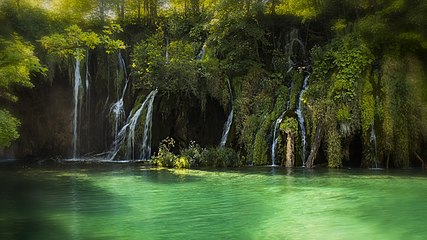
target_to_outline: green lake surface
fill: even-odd
[[[303,169],[287,170],[282,168],[260,167],[226,170],[164,170],[148,169],[138,165],[104,164],[66,164],[58,166],[0,166],[0,239],[211,239],[427,239],[427,176],[420,170],[311,170]]]

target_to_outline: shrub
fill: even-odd
[[[242,165],[235,151],[231,148],[212,148],[202,152],[201,159],[201,166],[212,167],[237,167]]]
[[[197,144],[193,141],[191,141],[189,146],[181,151],[181,156],[186,158],[189,162],[189,166],[192,167],[196,167],[201,166],[202,159],[202,155],[205,150],[206,152],[206,150],[202,148]]]

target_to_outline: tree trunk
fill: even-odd
[[[418,152],[414,152],[415,155],[417,159],[421,162],[422,166],[422,169],[426,169],[426,165],[424,161],[417,153]]]
[[[306,167],[309,168],[313,168],[314,166],[314,160],[316,159],[319,147],[320,147],[322,137],[324,129],[325,128],[321,125],[319,125],[316,130],[316,133],[314,141],[311,147],[310,154],[306,162]]]
[[[294,134],[289,131],[287,134],[287,141],[286,158],[286,162],[285,167],[288,168],[293,168],[294,166],[295,159],[294,148],[295,143],[294,142]]]
[[[272,0],[271,10],[271,14],[274,15],[276,15],[276,1],[278,0]]]

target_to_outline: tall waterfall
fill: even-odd
[[[197,54],[197,59],[201,61],[202,61],[205,55],[205,53],[206,43],[204,43],[198,55]]]
[[[272,167],[273,166],[275,166],[276,154],[278,140],[279,136],[278,137],[277,131],[281,122],[282,122],[284,115],[289,108],[290,106],[290,96],[291,90],[293,86],[293,82],[292,80],[290,86],[288,89],[288,93],[289,99],[287,102],[286,106],[286,110],[283,112],[282,113],[276,121],[274,126],[273,133],[273,140],[271,148]]]
[[[232,108],[229,114],[226,122],[224,126],[222,135],[221,140],[219,144],[219,147],[224,147],[227,141],[229,132],[232,124],[233,118],[233,108]],[[233,103],[233,98],[231,86],[230,82],[227,78],[227,81],[230,93],[230,97],[231,107]]]
[[[90,82],[91,76],[89,70],[89,50],[87,50],[86,53],[86,64],[85,81],[85,94],[86,108],[86,112],[89,113],[90,111],[89,106],[90,108]]]
[[[374,121],[371,126],[370,142],[371,144],[371,151],[373,163],[375,164],[375,168],[378,168],[377,157],[377,145],[375,129]]]
[[[166,38],[166,48],[165,52],[166,64],[170,63],[169,62],[169,49],[168,51],[169,47],[169,40],[170,39]]]
[[[283,117],[286,112],[285,110],[279,117],[276,121],[275,124],[273,132],[273,141],[272,145],[271,150],[272,166],[276,166],[275,162],[276,154],[276,150],[278,141],[277,130],[279,127],[279,126],[283,119]]]
[[[124,143],[126,142],[126,154],[125,156],[129,159],[135,159],[135,130],[140,116],[145,108],[147,108],[147,115],[145,121],[144,127],[143,148],[141,152],[142,157],[149,158],[151,153],[151,136],[152,116],[152,112],[154,99],[158,91],[157,88],[149,93],[145,100],[141,105],[139,109],[132,114],[130,114],[125,124],[119,132],[113,144],[113,147],[110,153],[110,160],[114,160]]]
[[[221,140],[219,145],[220,147],[224,147],[227,141],[228,137],[229,130],[230,130],[233,118],[233,111],[232,109],[227,119],[227,122],[225,123],[223,131]]]
[[[78,50],[77,55],[77,57],[75,62],[74,77],[74,86],[73,91],[74,99],[73,120],[73,139],[72,143],[73,151],[73,159],[76,159],[77,155],[78,130],[78,123],[79,107],[81,98],[80,89],[82,88],[82,84],[80,70],[80,53]]]
[[[151,158],[151,134],[152,122],[153,106],[154,98],[157,93],[157,90],[156,90],[151,98],[149,98],[148,105],[145,122],[144,127],[144,133],[142,145],[141,150],[141,154],[140,158],[143,160],[147,160]]]
[[[375,96],[374,115],[374,119],[371,125],[370,141],[371,147],[371,153],[372,163],[375,164],[375,168],[378,168],[377,149],[377,141],[375,129],[375,115],[379,114],[378,113],[377,102],[378,104],[378,95]],[[372,167],[374,167],[373,165]]]
[[[305,166],[306,158],[306,144],[307,146],[306,137],[306,131],[304,123],[304,117],[302,111],[302,98],[303,94],[307,88],[308,87],[308,83],[309,75],[307,75],[304,79],[303,86],[299,95],[298,102],[298,106],[296,112],[298,119],[299,124],[301,132],[302,153],[302,158],[303,166]]]
[[[288,73],[293,69],[294,63],[294,62],[291,57],[295,55],[295,44],[298,44],[301,49],[303,55],[305,55],[305,48],[304,44],[299,38],[299,33],[298,29],[292,29],[292,30],[288,35],[287,33],[285,48],[285,53],[288,57]]]
[[[120,76],[122,73],[125,80],[125,84],[118,100],[111,106],[110,111],[113,115],[113,125],[114,127],[113,132],[113,136],[116,138],[118,135],[118,131],[120,127],[124,124],[125,117],[124,102],[124,97],[127,89],[129,78],[127,75],[126,67],[125,62],[120,52],[119,51],[118,58],[117,83],[119,81]]]

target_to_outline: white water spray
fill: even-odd
[[[110,153],[110,160],[114,160],[120,150],[121,146],[126,142],[126,154],[125,156],[129,159],[135,159],[135,130],[140,116],[145,108],[147,108],[147,116],[145,120],[144,129],[143,147],[141,155],[147,159],[149,159],[151,152],[151,141],[152,111],[154,99],[158,91],[157,89],[150,92],[138,110],[129,116],[126,123],[119,132],[113,144],[113,147]]]
[[[117,72],[117,82],[121,71],[123,73],[125,81],[125,84],[119,99],[111,106],[110,111],[113,115],[113,127],[114,125],[113,134],[114,138],[117,138],[119,128],[124,124],[125,118],[124,102],[124,98],[127,88],[129,79],[127,75],[126,66],[124,60],[119,51],[118,58],[118,67],[119,65]]]
[[[200,61],[202,61],[205,55],[205,53],[206,43],[204,44],[203,45],[198,55],[197,54],[197,59]]]
[[[233,118],[233,109],[231,109],[226,122],[224,126],[222,135],[219,147],[224,147],[227,141],[229,132],[232,124]],[[233,98],[231,86],[230,82],[227,78],[227,81],[230,93],[230,98],[231,106],[233,103]]]
[[[302,158],[303,166],[305,166],[306,160],[306,147],[307,143],[306,138],[306,131],[304,123],[304,117],[302,111],[302,98],[303,94],[307,88],[308,87],[308,83],[309,75],[307,75],[304,79],[303,86],[299,95],[298,102],[298,106],[296,112],[298,119],[299,124],[301,132],[302,153]]]
[[[80,52],[78,50],[77,54],[77,57],[75,62],[74,77],[74,86],[73,91],[74,99],[73,120],[73,139],[72,143],[73,151],[73,159],[76,159],[77,155],[78,130],[78,119],[79,101],[81,97],[80,94],[80,89],[82,88],[82,84],[80,70]]]
[[[276,166],[275,159],[276,161],[276,150],[278,141],[277,130],[279,127],[279,126],[283,119],[284,115],[286,112],[285,110],[279,117],[276,121],[275,124],[273,132],[273,141],[272,145],[271,150],[272,166]]]
[[[153,106],[154,98],[157,92],[157,90],[156,90],[151,98],[149,98],[146,116],[144,127],[144,132],[143,141],[141,149],[141,157],[139,157],[143,160],[147,160],[151,158],[151,136],[152,122]]]

